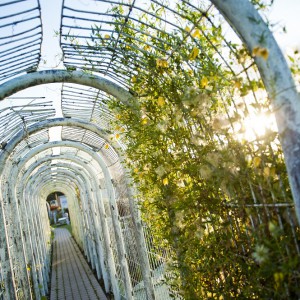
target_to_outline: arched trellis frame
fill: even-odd
[[[87,153],[93,157],[96,163],[100,164],[103,170],[107,174],[105,175],[107,187],[110,191],[109,196],[110,202],[111,214],[113,221],[114,228],[117,233],[117,242],[119,257],[121,263],[123,268],[125,268],[124,273],[126,277],[124,277],[124,282],[129,286],[126,286],[126,292],[131,294],[132,289],[129,277],[128,268],[127,263],[125,259],[125,255],[123,241],[120,226],[119,228],[118,216],[116,210],[116,206],[112,183],[109,175],[103,162],[100,157],[96,154],[90,149],[86,146],[73,142],[63,141],[65,142],[54,142],[37,147],[27,154],[18,165],[19,168],[22,168],[30,158],[39,153],[47,149],[55,147],[72,147],[83,151]],[[101,205],[101,211],[102,220],[107,219],[104,217],[105,213],[103,202],[98,195],[97,203]],[[106,244],[110,246],[110,241],[108,233],[107,224],[103,223],[103,228],[107,234]],[[88,174],[86,174],[84,182],[86,184],[80,184],[80,187],[89,186]],[[110,249],[107,250],[111,253],[108,259],[111,266],[114,266],[112,254]],[[116,285],[113,281],[112,283],[116,297],[119,293],[116,289]],[[51,166],[46,167],[39,172],[51,171]],[[115,279],[116,275],[111,269],[111,278]],[[78,173],[78,177],[80,174],[76,169],[72,169],[74,173]],[[85,191],[83,194],[88,200],[88,194],[87,196]],[[43,178],[43,176],[37,176],[37,178]],[[68,172],[69,178],[72,173]],[[13,173],[18,172],[15,169]],[[87,203],[86,205],[91,205]],[[85,190],[88,191],[88,188]]]
[[[111,251],[111,248],[107,246],[110,245],[110,239],[106,225],[104,221],[105,219],[105,213],[104,209],[100,207],[100,220],[96,217],[94,221],[97,226],[95,227],[98,231],[98,234],[95,234],[98,243],[101,247],[98,254],[100,258],[101,267],[101,271],[103,275],[104,285],[105,283],[106,292],[109,292],[111,278],[113,278],[116,271],[111,268],[114,268],[114,264],[110,263],[109,266],[110,275],[106,272],[104,259],[108,261],[113,258]],[[98,195],[98,187],[95,181],[97,177],[96,171],[92,169],[93,165],[89,166],[89,162],[77,156],[75,157],[69,154],[60,154],[60,160],[75,163],[73,167],[70,166],[71,169],[77,171],[79,167],[86,170],[87,174],[90,174],[89,181],[92,184],[91,191],[93,195],[92,199],[95,199],[92,204],[94,207],[91,209],[97,209],[97,206],[101,206],[101,195]],[[18,181],[19,185],[16,189],[20,189],[20,195],[22,192],[26,186],[29,179],[34,171],[39,168],[45,163],[53,160],[53,156],[45,156],[45,157],[38,160],[27,169]],[[99,239],[99,234],[100,232],[103,240],[104,237],[105,242],[103,246]],[[49,182],[47,182],[44,177],[42,182],[48,186]],[[75,222],[79,215],[74,214],[74,218],[72,218]],[[100,279],[101,275],[100,270],[97,269],[98,276]],[[57,187],[52,190],[46,193],[55,192],[57,189]],[[82,230],[82,226],[77,226],[76,229]],[[73,197],[66,196],[70,199],[74,202]],[[60,186],[61,182],[57,184],[55,185]],[[102,224],[97,224],[101,221]],[[76,202],[71,205],[75,205]],[[108,254],[111,257],[107,257]],[[77,165],[78,167],[74,169]],[[116,289],[115,287],[112,289]]]
[[[95,216],[90,212],[94,209],[95,199],[91,192],[93,190],[91,187],[92,178],[88,177],[87,173],[83,171],[79,172],[79,170],[75,168],[70,168],[68,164],[62,163],[57,165],[58,169],[58,182],[65,180],[69,180],[71,184],[74,181],[79,188],[81,195],[81,202],[82,200],[84,214],[79,214],[82,218],[82,222],[81,226],[87,229],[89,233],[95,237],[97,236],[94,231],[97,228],[94,224],[95,220]],[[99,272],[99,267],[100,259],[95,259],[95,257],[99,258],[100,254],[94,242],[90,238],[86,237],[83,241],[85,242],[83,247],[87,256],[93,267]],[[42,180],[37,180],[32,182],[31,184],[35,184],[37,186],[41,186],[42,182],[51,180],[51,174],[49,174],[49,167],[51,170],[51,166],[45,166],[38,169],[37,173]],[[110,255],[107,259],[108,262],[110,262],[108,270],[111,274],[113,288],[114,294],[118,295],[119,293],[117,289],[116,283],[113,281],[116,275],[114,268],[113,258],[111,253],[108,254]],[[103,264],[101,269],[104,274],[104,279],[106,276],[106,269]],[[74,215],[75,220],[78,216],[78,215]],[[75,203],[71,203],[72,205]]]
[[[300,219],[299,177],[298,172],[300,162],[299,159],[300,139],[299,128],[299,96],[296,90],[289,70],[281,52],[280,51],[269,30],[257,12],[248,1],[244,0],[237,3],[231,0],[225,1],[212,1],[238,33],[251,53],[255,47],[262,47],[267,49],[269,53],[269,57],[266,61],[261,58],[255,58],[258,67],[274,108],[284,153],[297,214],[298,222]],[[55,76],[54,72],[29,74],[24,76],[25,81],[21,82],[11,81],[3,86],[3,95],[7,96],[18,90],[21,90],[27,87],[42,83],[63,81],[68,82],[79,83],[93,86],[97,88],[101,86],[96,83],[98,79],[93,76],[78,72],[68,72],[62,71],[64,75],[59,78],[59,71]],[[105,88],[103,89],[120,99],[120,94]],[[127,99],[133,98],[127,92]],[[238,15],[235,11],[239,11]],[[93,80],[93,83],[88,83]],[[121,96],[124,95],[121,91]],[[261,38],[263,36],[263,43]],[[43,80],[47,77],[49,79]]]
[[[65,119],[61,118],[59,119],[46,120],[28,127],[26,131],[22,131],[17,135],[8,143],[6,148],[0,159],[4,163],[1,165],[5,167],[5,162],[10,156],[13,150],[19,142],[21,142],[24,137],[43,129],[46,128],[58,126],[73,126],[86,129],[98,134],[101,137],[107,140],[119,155],[121,162],[123,159],[123,155],[120,148],[116,142],[110,140],[108,133],[95,125],[79,120]],[[149,262],[147,257],[141,222],[139,215],[137,212],[134,197],[134,193],[130,185],[130,181],[127,179],[130,208],[135,228],[135,234],[142,267],[141,270],[143,274],[146,290],[148,294],[148,298],[153,297],[154,293],[150,271]],[[70,145],[74,147],[82,150],[90,154],[100,165],[105,174],[105,177],[107,185],[111,186],[111,190],[113,190],[110,179],[109,181],[110,176],[107,172],[104,164],[97,154],[87,147],[84,147],[75,142],[52,142],[35,148],[18,162],[18,168],[14,171],[21,169],[31,157],[46,149]],[[130,280],[128,276],[127,280],[128,284],[127,292],[131,294],[132,288],[130,288]],[[126,262],[124,250],[120,248],[119,251],[123,253],[122,258],[123,262]],[[122,246],[122,239],[119,233],[118,245]],[[115,218],[115,222],[117,225],[117,217],[114,213],[115,211],[113,208],[112,213]],[[115,293],[117,296],[118,293],[115,288]],[[12,174],[13,179],[16,174]]]

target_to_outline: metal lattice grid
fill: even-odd
[[[38,66],[41,54],[42,30],[40,4],[38,0],[20,0],[18,1],[3,1],[0,5],[1,9],[0,22],[0,38],[1,42],[0,49],[0,82],[24,72],[31,72],[36,70]]]

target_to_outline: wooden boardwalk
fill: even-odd
[[[55,228],[55,235],[53,251],[52,273],[51,282],[51,289],[50,300],[95,300],[93,299],[107,300],[106,296],[78,247],[72,238],[68,230],[63,228]]]

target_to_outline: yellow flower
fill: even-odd
[[[267,178],[270,174],[270,168],[269,167],[265,167],[263,171],[264,174]]]
[[[275,284],[274,286],[276,290],[279,289],[279,288],[281,285],[284,279],[284,274],[280,272],[277,272],[273,274],[274,278]]]
[[[108,149],[109,147],[108,143],[107,145],[106,143],[104,146],[105,149]]]
[[[141,124],[144,125],[146,125],[148,123],[148,119],[145,117],[143,118],[142,119]]]
[[[196,38],[200,38],[200,30],[199,29],[195,29],[192,34],[192,37]]]
[[[133,76],[131,79],[131,80],[134,84],[137,80],[136,76]]]
[[[269,52],[267,48],[265,48],[257,46],[258,47],[254,47],[252,51],[252,55],[255,57],[261,57],[265,60],[267,60],[269,55]]]
[[[206,88],[206,87],[208,84],[208,79],[205,77],[202,78],[200,83],[202,88]]]
[[[120,134],[116,134],[115,137],[117,139],[121,138],[120,137]]]
[[[190,32],[191,31],[190,27],[186,26],[185,29],[185,31]]]
[[[107,39],[111,38],[110,37],[110,35],[109,34],[105,34],[104,38]]]
[[[199,53],[199,49],[196,47],[194,47],[189,55],[189,59],[191,60],[195,60]]]
[[[241,87],[241,82],[239,81],[235,81],[234,83],[234,87],[238,89],[242,88]]]
[[[168,67],[168,63],[167,60],[161,59],[157,59],[156,62],[156,67],[166,68]]]
[[[275,175],[275,168],[273,168],[265,167],[263,171],[264,176],[269,177],[274,177]]]
[[[152,48],[148,45],[145,45],[143,49],[146,51]]]
[[[263,59],[266,60],[268,59],[269,53],[267,49],[266,48],[262,48],[264,49],[261,49],[260,54]]]
[[[194,76],[194,74],[193,70],[190,69],[186,72],[188,72],[188,74],[192,76],[193,74]]]
[[[158,96],[157,104],[158,102],[158,106],[162,106],[166,103],[165,102],[164,98],[160,96],[159,98]]]
[[[260,164],[261,162],[261,158],[259,157],[254,157],[253,160],[253,165],[256,169]]]
[[[163,182],[163,185],[168,185],[169,181],[168,182],[168,178],[164,178],[162,182]]]
[[[260,47],[254,47],[252,51],[252,55],[255,56],[259,53],[259,51]]]
[[[138,173],[139,171],[139,169],[138,168],[134,168],[134,173]]]

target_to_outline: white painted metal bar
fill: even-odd
[[[4,216],[6,224],[7,240],[9,247],[9,254],[13,267],[14,281],[16,294],[16,298],[32,299],[31,289],[26,288],[30,285],[30,280],[28,274],[26,266],[27,266],[26,253],[25,254],[24,239],[22,233],[23,229],[20,220],[20,214],[19,207],[17,203],[16,199],[12,194],[12,189],[15,187],[10,185],[9,177],[5,177],[6,174],[2,176],[2,180],[6,183],[3,188],[2,192],[4,197]]]

